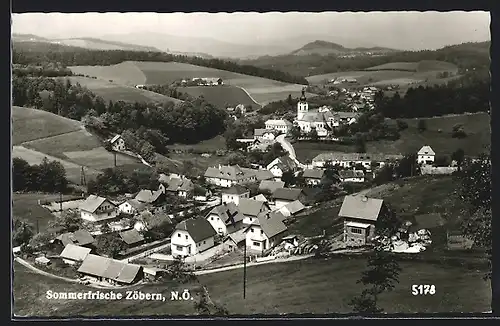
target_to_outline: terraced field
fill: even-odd
[[[222,70],[181,63],[175,62],[146,62],[128,61],[116,65],[108,66],[74,66],[69,68],[75,73],[96,77],[105,80],[112,80],[117,83],[124,85],[132,86],[140,84],[169,84],[176,80],[185,79],[191,79],[197,77],[215,77],[222,78],[225,85],[235,86],[244,88],[256,102],[263,104],[273,101],[281,100],[285,98],[290,94],[294,97],[300,96],[303,85],[291,84],[264,78],[246,75]]]

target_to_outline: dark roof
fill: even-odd
[[[211,215],[216,215],[227,225],[241,221],[244,219],[244,215],[240,212],[238,208],[232,201],[228,203],[224,204],[215,207],[206,215],[207,219]]]
[[[285,182],[281,181],[266,180],[262,180],[259,185],[259,191],[269,190],[272,194],[276,189],[280,188],[282,188],[285,186]]]
[[[94,195],[89,195],[85,201],[79,206],[80,210],[83,210],[88,212],[93,213],[105,202],[107,201],[116,206],[115,204],[106,199],[106,198]]]
[[[135,199],[141,202],[146,203],[152,203],[158,199],[162,194],[163,193],[159,190],[154,191],[150,190],[140,190],[138,194],[135,197]]]
[[[255,174],[249,174],[252,172],[251,169],[243,169],[237,165],[233,166],[226,166],[212,167],[208,167],[204,175],[205,177],[210,178],[217,178],[235,181],[244,179],[249,177]]]
[[[119,233],[120,236],[124,242],[130,245],[130,244],[134,244],[143,241],[144,239],[143,235],[140,233],[135,229],[131,229],[131,230],[124,231]]]
[[[305,169],[302,176],[305,178],[322,179],[324,175],[325,171],[326,170],[320,169]]]
[[[302,189],[290,188],[278,188],[273,192],[272,197],[273,199],[286,200],[293,201],[298,200],[301,194],[303,194]]]
[[[236,184],[237,185],[234,185],[229,188],[222,190],[221,193],[224,194],[240,195],[251,192],[248,189],[240,185]]]
[[[205,219],[201,217],[196,217],[198,218],[193,218],[185,220],[181,222],[176,225],[176,230],[180,230],[187,231],[196,243],[209,238],[216,235],[217,233],[213,228],[209,222]]]
[[[255,173],[257,181],[268,180],[274,179],[274,175],[268,170],[262,169],[264,170],[256,170]]]
[[[122,263],[123,262],[91,254],[89,253],[78,270],[79,273],[83,273],[95,276],[102,277],[129,284],[133,282],[139,272],[141,271],[142,267],[138,265]]]
[[[294,170],[298,167],[297,166],[296,162],[287,155],[285,155],[281,157],[276,159],[267,166],[268,171],[269,170],[273,168],[275,166],[279,167],[283,172],[287,171]]]
[[[83,246],[94,243],[94,237],[86,230],[77,230],[77,231],[70,233],[66,233],[59,235],[56,239],[61,241],[64,246],[68,244],[72,244],[76,245]]]
[[[132,198],[125,201],[124,203],[127,203],[132,207],[137,210],[141,210],[145,208],[145,203],[141,202],[136,199]]]
[[[91,249],[89,248],[78,246],[71,244],[67,244],[62,252],[61,251],[60,257],[65,259],[69,259],[77,261],[83,261],[86,257],[91,251]]]
[[[363,170],[341,170],[339,171],[338,171],[340,178],[362,178],[364,177],[364,173]]]
[[[261,212],[263,208],[267,211],[268,210],[268,205],[266,202],[250,199],[245,198],[241,198],[239,201],[238,208],[241,213],[247,216],[256,216]]]
[[[194,185],[192,181],[188,179],[172,178],[171,178],[166,189],[166,191],[170,191],[174,192],[179,191],[190,191],[194,189]]]
[[[446,224],[446,220],[442,218],[442,216],[438,213],[430,213],[428,214],[422,214],[414,216],[414,222],[415,222],[410,228],[411,232],[420,230],[421,229],[432,229],[438,227],[444,226]]]
[[[283,222],[286,218],[282,213],[274,211],[276,212],[266,212],[259,214],[258,219],[258,223],[268,238],[270,238],[287,230],[286,226]]]
[[[354,218],[372,221],[377,221],[379,214],[383,204],[383,199],[369,198],[365,196],[360,196],[350,195],[345,197],[342,206],[339,213],[339,217],[345,217]]]

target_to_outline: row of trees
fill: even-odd
[[[39,165],[30,165],[26,160],[19,158],[13,158],[12,163],[13,175],[12,173],[13,187],[13,191],[30,191],[55,192],[61,192],[66,190],[68,183],[64,166],[59,161],[49,161],[46,157]]]
[[[107,168],[93,180],[89,180],[87,184],[87,189],[89,193],[95,193],[105,195],[113,195],[127,193],[134,193],[142,189],[158,189],[159,184],[157,172],[153,169],[149,169],[145,168],[141,169],[137,169],[130,173],[126,173],[122,170],[118,168],[113,169],[111,168]]]
[[[14,64],[12,68],[12,75],[18,76],[45,77],[52,77],[71,76],[73,75],[72,71],[68,68],[57,64],[49,63],[51,64],[46,64],[42,66],[32,65],[24,65]]]
[[[179,62],[254,76],[266,78],[289,83],[294,83],[307,85],[308,83],[304,77],[298,77],[278,70],[247,65],[241,65],[235,62],[221,59],[206,59],[199,57],[193,57],[181,55],[174,55],[162,52],[127,51],[125,50],[91,50],[74,48],[70,48],[60,45],[49,46],[37,44],[30,42],[15,42],[13,46],[12,59],[13,63],[24,64],[40,64],[48,62],[59,62],[66,66],[103,65],[112,65],[127,61],[171,62]]]
[[[178,90],[179,89],[175,86],[169,85],[147,85],[141,88],[150,91],[170,97],[178,99],[184,101],[193,101],[196,99],[195,98],[187,93],[182,92]]]

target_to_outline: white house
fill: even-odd
[[[297,247],[299,243],[299,237],[295,235],[290,235],[282,238],[282,243],[284,244],[284,248],[285,250],[289,250]]]
[[[125,142],[121,135],[115,135],[110,141],[111,147],[112,145],[113,150],[118,151],[122,151],[126,149]]]
[[[64,263],[71,265],[82,262],[86,258],[89,253],[90,255],[91,249],[89,248],[83,247],[71,244],[67,244],[64,249],[59,256],[62,258]]]
[[[325,175],[325,170],[323,169],[305,169],[302,175],[304,179],[306,184],[310,186],[318,186],[324,181]]]
[[[182,257],[191,256],[204,251],[214,246],[214,237],[217,233],[208,221],[205,218],[199,217],[185,220],[177,224],[174,231],[171,236],[171,252],[174,257],[180,256]]]
[[[306,196],[302,189],[296,188],[280,188],[274,191],[271,197],[274,202],[275,209],[278,210],[284,206],[296,201],[300,201],[303,204],[306,200]]]
[[[99,196],[94,195],[90,195],[79,207],[80,213],[83,220],[94,222],[116,218],[119,213],[117,205],[113,203],[107,199]]]
[[[119,204],[118,209],[119,211],[124,213],[133,215],[138,213],[142,211],[145,207],[145,203],[143,203],[135,199],[129,199],[123,202],[124,203]]]
[[[246,246],[251,250],[257,251],[261,253],[275,246],[280,243],[287,228],[283,221],[286,218],[280,212],[266,212],[260,214],[257,219],[252,222],[246,229]]]
[[[297,200],[283,206],[277,210],[281,213],[286,217],[289,217],[295,215],[299,213],[305,209],[305,206],[298,200]]]
[[[375,168],[380,167],[390,162],[394,162],[402,159],[404,157],[401,155],[392,155],[368,153],[356,153],[334,152],[330,152],[328,153],[322,153],[318,155],[312,159],[312,163],[313,167],[324,167],[328,163],[333,165],[337,165],[346,168],[353,168],[357,165],[360,164],[368,171],[370,171],[373,165]]]
[[[219,165],[218,167],[208,167],[204,175],[206,181],[215,185],[228,188],[236,184],[246,184],[251,183],[256,181],[256,175],[254,170],[240,167],[238,165],[232,166],[223,166]]]
[[[363,170],[341,170],[337,173],[339,173],[339,177],[341,182],[350,182],[361,183],[365,181],[365,177],[364,172]]]
[[[251,199],[241,199],[237,209],[244,215],[243,224],[247,224],[247,225],[252,223],[257,219],[258,215],[262,213],[272,211],[268,203],[264,201],[262,201]]]
[[[418,151],[417,156],[417,161],[419,164],[430,165],[434,163],[435,159],[435,153],[431,147],[427,145],[425,145]]]
[[[270,119],[265,122],[265,128],[267,129],[276,130],[282,133],[288,134],[293,126],[293,124],[289,121],[282,119]]]
[[[254,139],[257,140],[263,140],[272,141],[276,139],[276,138],[281,132],[277,130],[271,129],[254,129]]]
[[[160,181],[159,190],[164,194],[168,193],[176,195],[183,198],[188,198],[192,196],[194,189],[194,185],[192,181],[184,176],[178,177],[169,177],[166,181],[163,177]]]
[[[230,203],[224,204],[214,207],[205,217],[212,226],[217,233],[224,235],[232,233],[243,228],[244,227],[243,220],[245,217],[234,203]]]
[[[267,165],[266,169],[268,170],[274,175],[275,179],[280,179],[283,175],[283,173],[290,171],[295,172],[297,169],[297,163],[287,155],[277,158]]]
[[[227,203],[232,202],[238,205],[241,198],[249,198],[250,196],[250,190],[249,190],[244,187],[240,185],[237,184],[221,191],[221,201],[223,204]]]

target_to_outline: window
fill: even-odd
[[[364,233],[363,232],[363,230],[359,228],[353,228],[353,226],[351,229],[351,233],[360,234]]]
[[[110,216],[111,214],[109,211],[107,215]]]
[[[185,235],[186,240],[188,240],[188,235]]]
[[[211,221],[215,220],[213,219],[215,218],[211,217]]]
[[[260,242],[253,242],[253,246],[260,247]]]
[[[261,235],[264,234],[263,230],[260,231]]]
[[[253,233],[254,232],[254,228],[251,228],[251,232]]]
[[[203,244],[206,244],[206,241],[203,241]]]
[[[181,235],[182,234],[178,233],[178,237],[181,237]]]
[[[176,250],[179,251],[183,251],[183,247],[181,246],[176,246]]]

